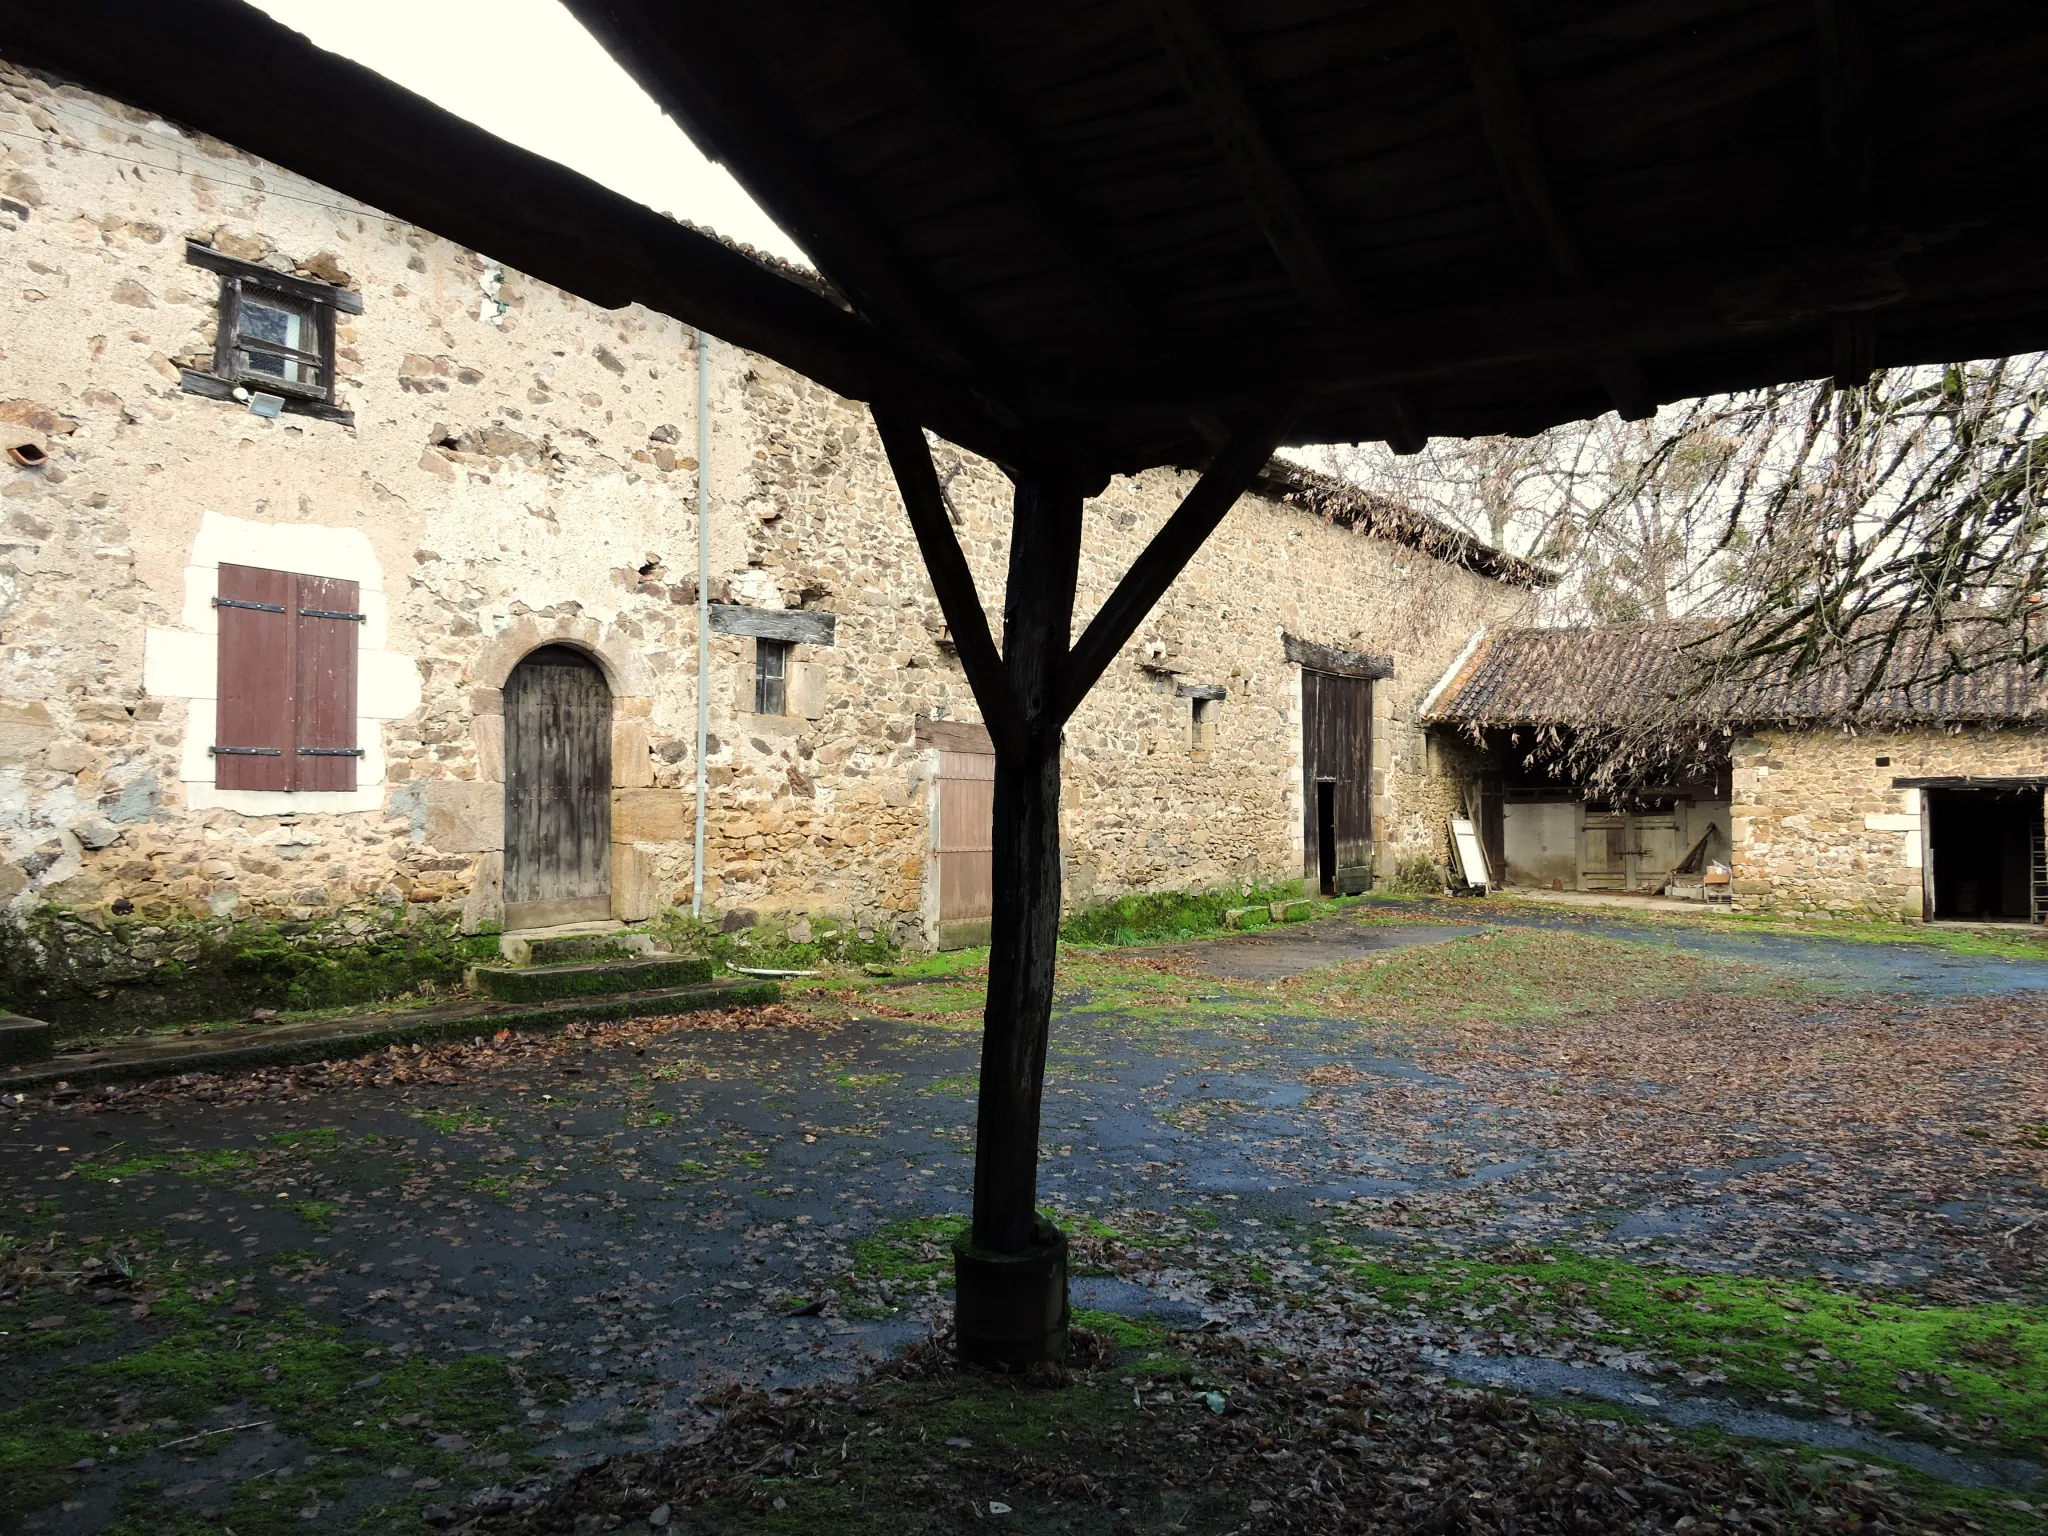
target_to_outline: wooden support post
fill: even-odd
[[[878,404],[875,416],[935,587],[996,749],[991,942],[979,1094],[972,1226],[955,1245],[957,1338],[960,1356],[970,1362],[1013,1369],[1064,1357],[1067,1337],[1066,1238],[1036,1210],[1037,1149],[1062,897],[1060,834],[1061,729],[1072,710],[1263,466],[1298,412],[1293,407],[1235,434],[1070,650],[1085,488],[1080,479],[1043,468],[1011,469],[1015,487],[1001,650],[998,656],[968,568],[942,504],[924,435],[908,411]]]
[[[959,1353],[970,1362],[1014,1368],[1066,1355],[1066,1238],[1036,1213],[1036,1163],[1062,892],[1060,860],[1061,706],[1078,571],[1083,494],[1078,486],[1032,474],[1016,484],[1004,615],[1003,660],[1008,686],[1022,725],[1021,738],[1010,750],[998,739],[994,798],[991,944],[979,1089],[972,1229],[956,1247],[956,1311]]]

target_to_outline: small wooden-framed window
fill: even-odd
[[[219,623],[216,729],[212,750],[217,788],[290,791],[353,791],[357,786],[357,651],[362,624],[357,582],[222,563],[215,602]]]
[[[223,281],[216,355],[216,373],[220,377],[279,393],[327,402],[332,401],[333,310],[249,278],[235,277]]]
[[[791,642],[765,638],[756,638],[755,713],[766,715],[785,715],[788,711],[788,677]]]
[[[285,402],[282,409],[347,422],[353,418],[335,405],[336,313],[361,314],[360,295],[334,285],[277,272],[188,241],[187,261],[219,274],[221,285],[212,372],[182,371],[185,389],[218,398],[231,397],[237,389],[271,395]]]

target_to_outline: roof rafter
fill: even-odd
[[[1276,150],[1244,87],[1227,45],[1199,0],[1148,0],[1145,8],[1182,84],[1202,116],[1264,236],[1297,289],[1321,318],[1347,320],[1351,311],[1338,279],[1339,261],[1298,182]]]
[[[1579,243],[1555,199],[1506,25],[1495,0],[1456,0],[1458,29],[1486,137],[1517,223],[1545,251],[1558,278],[1576,287],[1589,286],[1593,276]],[[1656,402],[1634,358],[1603,358],[1595,371],[1624,420],[1641,420],[1653,414]]]
[[[1013,196],[1070,269],[1087,287],[1129,351],[1142,351],[1152,327],[1137,301],[1099,255],[1101,220],[1071,194],[1034,148],[1030,131],[1003,99],[962,28],[955,6],[930,0],[875,0],[876,7],[926,87],[972,138],[984,159],[1010,186]]]
[[[1867,47],[1855,5],[1844,0],[1815,0],[1815,20],[1820,69],[1820,95],[1826,182],[1835,238],[1848,249],[1864,236],[1870,222],[1874,167],[1869,130],[1869,85]],[[1830,326],[1831,372],[1838,387],[1857,387],[1867,383],[1875,365],[1876,321],[1868,309],[1833,316]]]

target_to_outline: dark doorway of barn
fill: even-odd
[[[1318,873],[1318,891],[1324,895],[1335,895],[1338,863],[1336,821],[1336,786],[1333,780],[1323,779],[1316,782],[1316,866]]]
[[[2040,788],[1972,788],[1927,788],[1928,881],[1934,919],[1969,921],[2032,921],[2040,917],[2041,899],[2037,891],[2043,880],[2043,797]]]
[[[1303,719],[1305,880],[1310,891],[1350,894],[1367,889],[1370,883],[1371,837],[1371,680],[1304,669],[1302,673]]]
[[[504,898],[508,930],[610,918],[611,768],[611,695],[602,672],[586,655],[565,646],[547,646],[530,653],[513,672],[504,691],[506,788]]]

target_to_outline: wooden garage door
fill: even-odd
[[[992,754],[941,750],[938,783],[938,822],[936,844],[939,886],[939,948],[962,948],[988,942],[992,912],[992,838],[995,759]]]
[[[534,651],[515,669],[505,688],[506,816],[504,890],[507,929],[610,918],[611,698],[602,673],[590,659],[568,647],[550,646]]]

